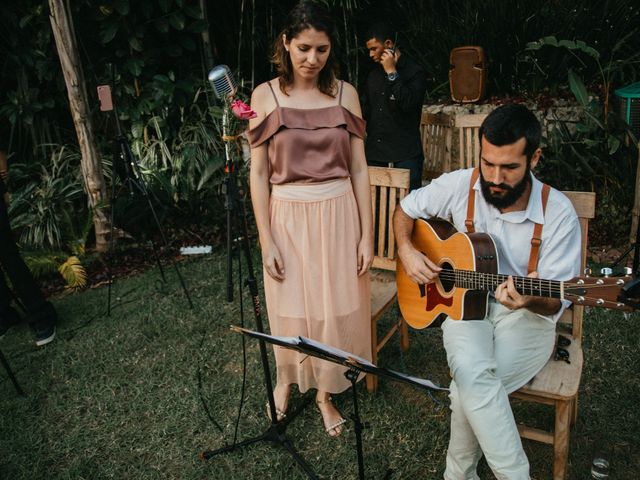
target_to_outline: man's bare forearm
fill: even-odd
[[[400,205],[398,204],[395,209],[393,221],[394,231],[397,247],[398,245],[398,250],[403,250],[408,247],[412,247],[411,238],[414,222],[412,218],[405,214]]]

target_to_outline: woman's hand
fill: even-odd
[[[364,275],[370,268],[373,261],[373,242],[370,235],[366,235],[361,237],[357,250],[357,259],[358,263],[357,268],[358,272],[358,276]]]
[[[285,278],[284,264],[280,252],[275,243],[271,243],[271,244],[263,248],[262,251],[263,264],[268,274],[276,280],[281,281]]]

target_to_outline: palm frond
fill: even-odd
[[[78,289],[85,287],[87,282],[87,273],[77,256],[70,256],[59,268],[58,270],[67,283],[67,288]]]

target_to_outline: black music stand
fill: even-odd
[[[406,383],[413,386],[430,391],[446,391],[450,389],[438,385],[428,380],[422,379],[377,366],[367,360],[350,353],[321,343],[305,337],[290,337],[274,336],[235,326],[231,326],[231,330],[268,343],[298,351],[302,353],[335,363],[343,365],[349,369],[345,372],[345,376],[351,383],[354,411],[351,417],[355,428],[359,480],[365,480],[364,459],[362,441],[362,431],[364,427],[359,415],[356,381],[361,373],[367,373],[382,376]]]

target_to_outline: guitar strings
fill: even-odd
[[[508,279],[508,275],[488,273],[465,270],[452,270],[446,269],[440,272],[439,276],[447,280],[451,280],[455,283],[462,283],[466,282],[473,283],[480,283],[484,286],[491,286],[496,287]],[[560,293],[562,291],[561,286],[561,282],[553,280],[540,279],[528,277],[519,277],[513,277],[517,287],[525,288],[531,290]],[[565,286],[569,284],[565,283]]]
[[[516,287],[525,290],[548,293],[552,297],[554,293],[560,298],[562,291],[561,284],[564,283],[564,295],[574,297],[580,296],[580,294],[569,292],[573,288],[578,288],[586,290],[593,290],[611,287],[611,284],[581,284],[573,282],[561,282],[561,281],[514,276],[514,280]],[[480,282],[482,286],[493,287],[494,289],[500,284],[508,279],[508,275],[457,269],[445,269],[438,274],[441,279],[452,281],[460,287],[472,289],[459,284],[470,283],[476,283]]]

